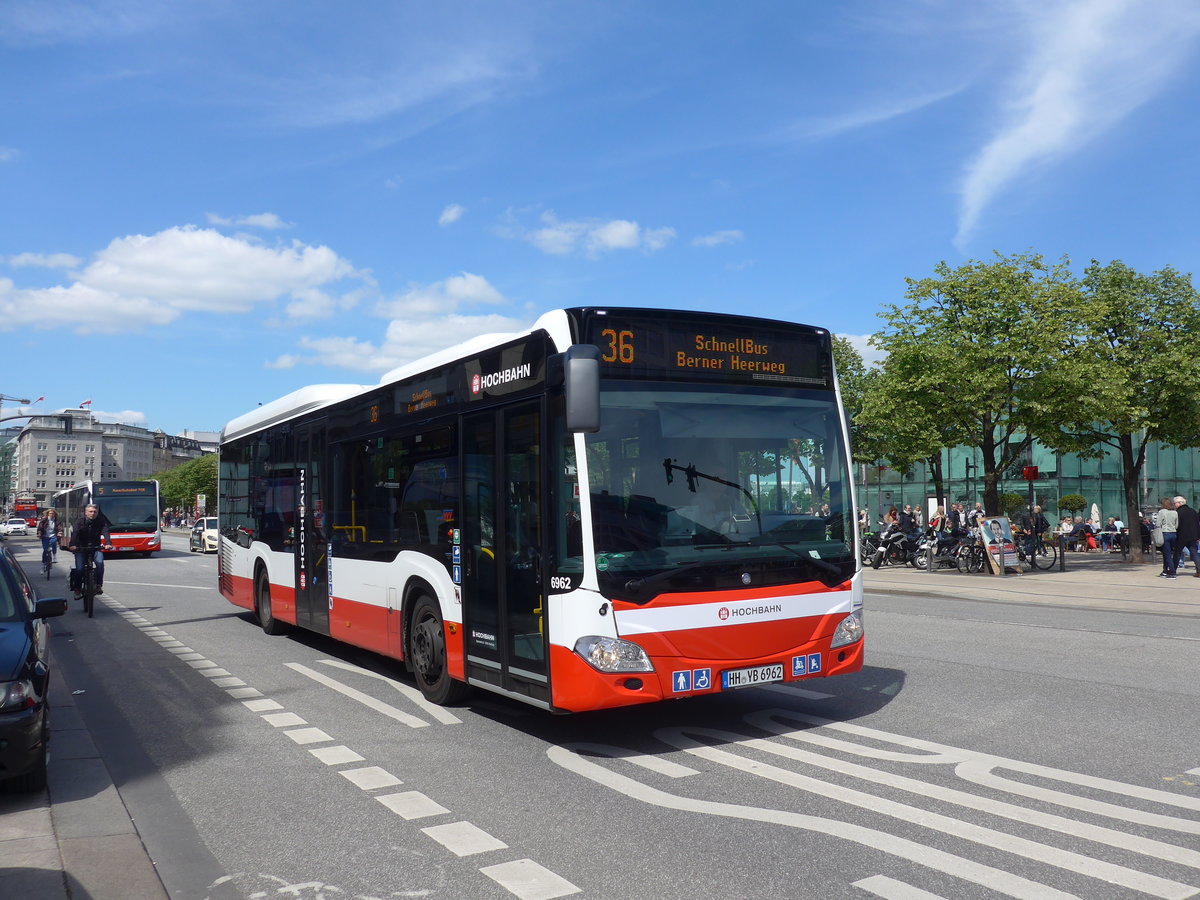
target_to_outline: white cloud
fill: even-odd
[[[482,276],[465,272],[426,286],[414,287],[396,299],[378,303],[373,311],[378,315],[393,318],[400,318],[416,314],[429,315],[444,315],[455,311],[463,304],[493,304],[505,302],[504,296]]]
[[[848,341],[861,356],[865,365],[869,367],[880,365],[887,354],[870,344],[871,335],[838,334],[838,336]]]
[[[92,415],[98,420],[103,423],[133,425],[144,426],[147,421],[146,415],[140,411],[127,410],[116,412],[111,412],[92,410]]]
[[[14,148],[0,146],[0,163],[4,163],[13,161],[19,157],[19,151]]]
[[[505,237],[520,237],[546,253],[553,255],[566,255],[582,250],[591,257],[616,250],[640,249],[646,252],[654,252],[661,249],[676,236],[675,229],[669,227],[643,228],[637,222],[621,219],[560,221],[552,210],[540,215],[541,228],[529,229],[514,224],[499,231]]]
[[[1071,3],[1030,7],[1028,48],[1002,102],[1002,115],[994,136],[968,165],[962,185],[957,241],[960,248],[975,230],[983,212],[996,196],[1036,165],[1054,162],[1074,152],[1149,100],[1190,56],[1200,29],[1200,6],[1168,0],[1077,0]]]
[[[739,230],[720,230],[710,234],[696,237],[691,242],[693,246],[704,247],[713,247],[728,244],[738,243],[744,240],[744,233]]]
[[[275,360],[264,363],[265,368],[280,369],[289,369],[295,367],[300,361],[299,357],[292,354],[283,354]]]
[[[16,267],[67,268],[72,268],[81,264],[82,260],[75,256],[65,253],[44,254],[36,253],[23,253],[12,256],[8,260],[9,265]]]
[[[278,230],[291,228],[294,224],[285,222],[276,214],[268,212],[258,214],[248,215],[236,218],[225,218],[213,213],[207,213],[207,219],[210,224],[224,227],[233,226],[242,226],[255,227],[270,230]]]
[[[442,227],[455,223],[462,217],[465,212],[465,208],[459,204],[453,203],[446,206],[441,213],[438,220],[438,224]]]
[[[269,366],[280,368],[301,363],[334,367],[379,374],[444,348],[450,343],[464,341],[483,334],[516,331],[527,327],[527,322],[497,314],[476,316],[453,314],[395,319],[389,324],[383,341],[379,344],[348,337],[303,338],[298,342],[302,354],[282,356]]]
[[[186,311],[213,313],[244,313],[256,306],[286,301],[285,313],[296,318],[331,315],[335,308],[353,305],[364,285],[374,286],[368,273],[358,271],[327,247],[292,243],[271,248],[247,240],[224,236],[212,229],[174,228],[149,236],[135,235],[114,240],[83,269],[72,284],[41,289],[20,289],[8,280],[0,280],[0,329],[7,330],[20,326],[39,328],[69,327],[83,333],[100,331],[114,333],[167,324]],[[359,282],[336,300],[329,289],[347,281]]]

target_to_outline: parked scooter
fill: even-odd
[[[890,565],[903,565],[913,559],[917,549],[917,540],[911,535],[905,534],[898,523],[892,522],[879,537],[879,545],[871,560],[871,566],[876,569],[885,564]]]

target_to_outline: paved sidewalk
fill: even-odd
[[[28,795],[0,795],[0,897],[37,900],[164,900],[168,897],[105,765],[78,713],[70,685],[65,682],[60,668],[54,670],[51,687],[51,758],[48,790]]]
[[[868,593],[912,594],[993,602],[1034,603],[1064,607],[1171,615],[1200,615],[1200,578],[1193,577],[1195,569],[1189,565],[1174,580],[1158,577],[1161,567],[1161,557],[1139,565],[1123,560],[1120,553],[1068,552],[1064,571],[1060,571],[1056,562],[1054,569],[1029,571],[1022,565],[1020,575],[963,574],[944,568],[931,573],[906,566],[864,570],[864,586]]]

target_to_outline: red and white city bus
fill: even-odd
[[[69,530],[88,504],[95,503],[109,520],[113,549],[110,553],[125,555],[139,554],[147,557],[161,549],[159,486],[157,480],[135,481],[98,481],[86,480],[55,494],[52,502],[63,528]]]
[[[819,328],[747,317],[661,310],[578,308],[546,313],[527,332],[478,338],[392,371],[373,386],[321,385],[304,388],[231,421],[223,431],[219,473],[219,589],[233,604],[253,611],[268,634],[293,624],[406,662],[427,698],[452,703],[471,685],[558,712],[584,711],[860,671],[863,663],[862,593],[845,419],[837,387],[829,333]]]
[[[14,502],[13,513],[13,517],[24,519],[28,527],[32,528],[36,528],[38,524],[40,513],[37,501],[32,497],[19,497]]]

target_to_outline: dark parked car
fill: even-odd
[[[39,599],[32,585],[7,548],[0,548],[0,788],[15,791],[34,791],[43,788],[46,780],[47,746],[49,735],[47,694],[49,683],[49,629],[45,619],[64,614],[67,607],[66,599]]]

